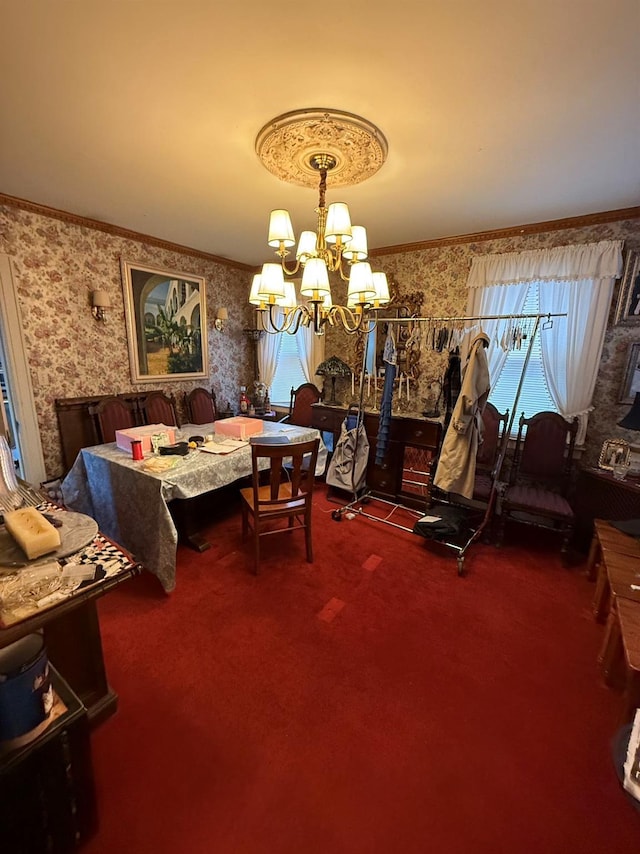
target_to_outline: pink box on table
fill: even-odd
[[[175,444],[175,428],[161,424],[155,424],[118,430],[115,434],[117,447],[124,451],[131,453],[131,443],[133,439],[138,439],[142,441],[142,448],[144,453],[150,453],[152,450],[152,437],[154,434],[167,433],[167,441],[163,441],[162,444]]]
[[[214,429],[216,434],[244,440],[248,439],[249,437],[263,432],[263,421],[260,419],[239,416],[217,420],[214,424]]]

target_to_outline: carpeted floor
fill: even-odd
[[[167,597],[148,573],[125,584],[99,602],[109,680],[121,698],[119,712],[92,735],[101,827],[86,854],[183,854],[368,854],[440,852],[451,854],[602,854],[636,854],[640,840],[640,815],[621,790],[610,755],[621,698],[603,685],[595,662],[603,631],[589,612],[593,588],[579,567],[562,568],[554,541],[513,531],[503,550],[479,543],[469,551],[467,578],[458,578],[454,554],[406,532],[359,517],[338,523],[330,517],[336,507],[319,487],[315,500],[315,564],[305,563],[302,535],[267,538],[261,575],[250,574],[251,546],[241,544],[238,508],[230,505],[207,531],[214,546],[202,555],[180,547],[176,591]]]

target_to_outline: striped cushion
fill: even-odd
[[[550,515],[561,517],[573,518],[573,511],[569,503],[563,496],[535,486],[520,486],[516,485],[508,489],[503,501],[504,505],[511,509],[521,509],[533,512],[538,511]]]

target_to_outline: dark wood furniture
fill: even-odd
[[[8,853],[47,852],[62,854],[74,852],[96,832],[98,824],[97,809],[87,714],[81,702],[55,670],[50,667],[52,685],[58,699],[53,712],[61,712],[34,741],[0,758],[0,826],[2,830],[2,850]]]
[[[442,437],[442,426],[439,420],[407,415],[393,415],[388,444],[382,464],[375,464],[375,452],[379,421],[379,412],[365,412],[363,421],[370,446],[369,460],[367,472],[367,487],[375,495],[421,509],[430,504],[432,476]],[[312,406],[312,426],[321,431],[333,434],[334,446],[340,434],[342,424],[347,414],[347,409],[319,403]]]
[[[132,563],[130,568],[77,592],[71,597],[5,628],[0,628],[0,647],[4,647],[31,633],[42,630],[48,657],[87,709],[90,723],[97,724],[115,712],[117,707],[117,696],[108,684],[104,661],[96,601],[116,586],[140,572],[140,566]]]
[[[154,391],[147,394],[144,399],[140,403],[143,419],[146,424],[163,424],[167,426],[179,426],[176,404],[175,398],[173,394],[168,395],[161,391]]]
[[[96,418],[101,438],[104,443],[116,442],[116,431],[128,429],[136,426],[138,421],[135,404],[114,396],[102,400],[94,406],[90,407],[90,414]]]
[[[147,421],[145,417],[145,404],[148,398],[157,395],[157,391],[135,392],[117,395],[99,395],[80,397],[55,399],[55,408],[58,424],[62,455],[63,468],[62,477],[66,474],[74,463],[80,450],[84,448],[114,440],[103,436],[96,410],[103,401],[115,398],[130,407],[134,425],[141,426],[147,423],[164,423],[160,421]]]
[[[613,520],[621,521],[640,518],[640,480],[628,476],[624,481],[616,480],[610,471],[591,467],[582,467],[578,470],[573,504],[576,520],[575,524],[574,545],[580,550],[586,552],[592,540],[594,519]]]
[[[205,424],[214,422],[218,417],[215,393],[211,390],[202,387],[198,387],[187,393],[185,400],[185,404],[189,422],[193,424]]]
[[[260,537],[303,530],[305,536],[306,558],[309,563],[313,563],[312,534],[312,496],[315,479],[314,475],[319,447],[319,437],[305,442],[297,443],[284,442],[263,444],[257,441],[251,443],[252,459],[252,486],[240,490],[242,513],[242,530],[243,540],[247,538],[250,526],[253,532],[254,552],[254,574],[258,574],[260,562]],[[287,519],[287,527],[274,526],[273,521]],[[265,460],[268,464],[268,482],[264,484],[264,464]],[[284,477],[284,461],[288,474]]]
[[[520,417],[513,462],[511,467],[508,485],[502,496],[497,531],[498,546],[502,543],[507,522],[511,520],[524,524],[556,531],[561,535],[561,555],[566,555],[573,531],[574,511],[568,499],[571,483],[571,470],[578,423],[576,418],[570,423],[556,412],[546,411],[538,413],[530,418]]]
[[[473,495],[473,499],[484,503],[488,502],[493,484],[494,472],[503,443],[508,422],[509,410],[501,414],[493,404],[487,402],[482,413],[483,429],[483,440],[478,449],[476,457],[476,470]]]
[[[312,426],[312,405],[320,401],[320,393],[316,386],[312,383],[304,383],[296,389],[292,388],[291,391],[289,414],[284,421],[295,425],[308,427]]]

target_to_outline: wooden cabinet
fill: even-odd
[[[36,740],[0,758],[0,825],[2,829],[2,851],[18,854],[32,854],[37,851],[64,854],[74,852],[96,833],[98,820],[87,713],[80,700],[51,666],[51,681],[62,712]]]
[[[382,463],[376,464],[376,443],[379,421],[379,412],[364,412],[364,424],[370,447],[367,475],[367,485],[371,492],[387,499],[422,509],[430,503],[431,487],[434,466],[442,440],[442,426],[439,420],[407,415],[394,415],[391,422],[390,437]],[[347,414],[347,409],[319,403],[312,406],[312,426],[321,431],[333,434],[334,444],[339,437],[342,424]]]
[[[593,520],[597,518],[617,521],[640,519],[640,483],[637,479],[628,478],[623,481],[616,480],[610,471],[591,467],[583,467],[578,470],[575,492],[571,503],[575,514],[574,543],[581,551],[586,551],[590,545],[593,529]]]

